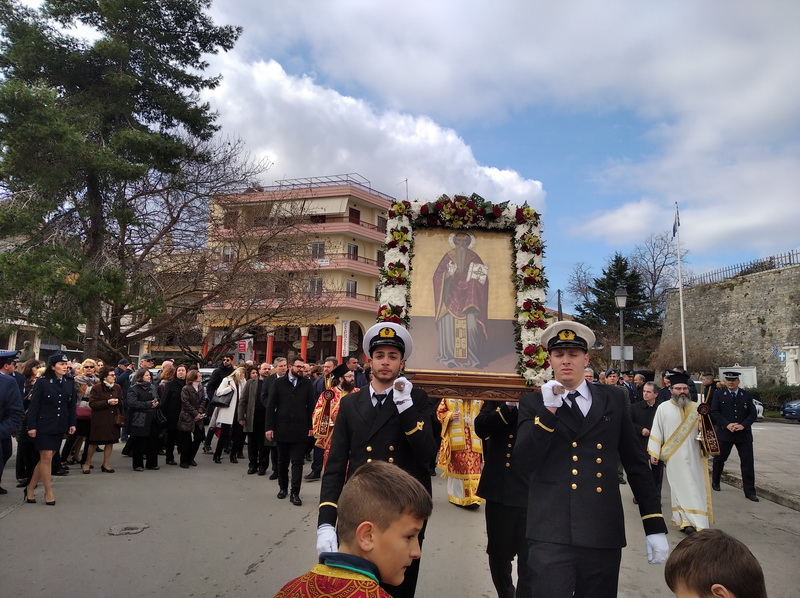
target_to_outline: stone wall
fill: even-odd
[[[786,345],[800,345],[800,265],[735,277],[718,282],[684,289],[684,317],[687,342],[687,364],[692,371],[692,350],[691,341],[711,343],[716,347],[721,361],[720,366],[737,364],[757,367],[758,385],[786,383],[784,364],[771,354],[774,344],[781,350]],[[680,339],[679,294],[677,290],[669,294],[662,341]]]

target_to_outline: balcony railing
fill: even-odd
[[[363,221],[363,220],[345,215],[312,215],[307,217],[306,221],[312,224],[322,224],[331,223],[346,222],[372,230],[384,233],[386,232],[386,226],[381,224],[381,226]]]
[[[350,260],[374,266],[380,267],[384,265],[377,260],[360,256],[360,255],[345,253],[327,253],[323,255],[312,256],[312,259],[315,260],[318,266],[323,267],[329,266],[331,261],[335,260],[344,259]]]

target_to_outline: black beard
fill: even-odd
[[[355,387],[354,383],[352,383],[348,381],[343,379],[340,384],[340,388],[341,387],[343,391],[348,392],[348,393],[353,391]]]

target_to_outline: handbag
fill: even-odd
[[[124,415],[120,414],[117,414],[114,419],[114,425],[121,428],[127,425],[127,419]]]
[[[228,385],[227,388],[221,391],[218,389],[215,393],[210,403],[210,407],[215,407],[226,408],[230,406],[233,396],[233,392],[234,388],[232,385]]]
[[[76,413],[77,419],[82,420],[91,420],[92,411],[90,407],[85,407],[77,406],[76,409]]]
[[[164,425],[167,423],[167,419],[165,415],[161,409],[160,408],[156,408],[156,420],[159,425]]]

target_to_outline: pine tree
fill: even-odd
[[[190,163],[195,168],[212,159],[206,143],[217,130],[210,106],[199,101],[198,92],[218,86],[220,78],[204,76],[205,55],[231,49],[241,32],[239,27],[214,25],[207,13],[211,0],[48,0],[36,11],[7,0],[0,0],[0,115],[0,193],[0,238],[4,243],[0,298],[24,319],[41,325],[65,340],[79,323],[86,322],[84,353],[97,356],[103,303],[124,300],[134,308],[154,315],[166,308],[156,294],[146,292],[147,272],[129,272],[114,253],[128,251],[130,239],[112,245],[131,227],[146,228],[132,195],[143,179],[156,180],[158,173],[169,176],[175,191],[181,191],[181,168]],[[92,42],[68,34],[76,24],[95,30]],[[145,201],[159,202],[154,194]]]

